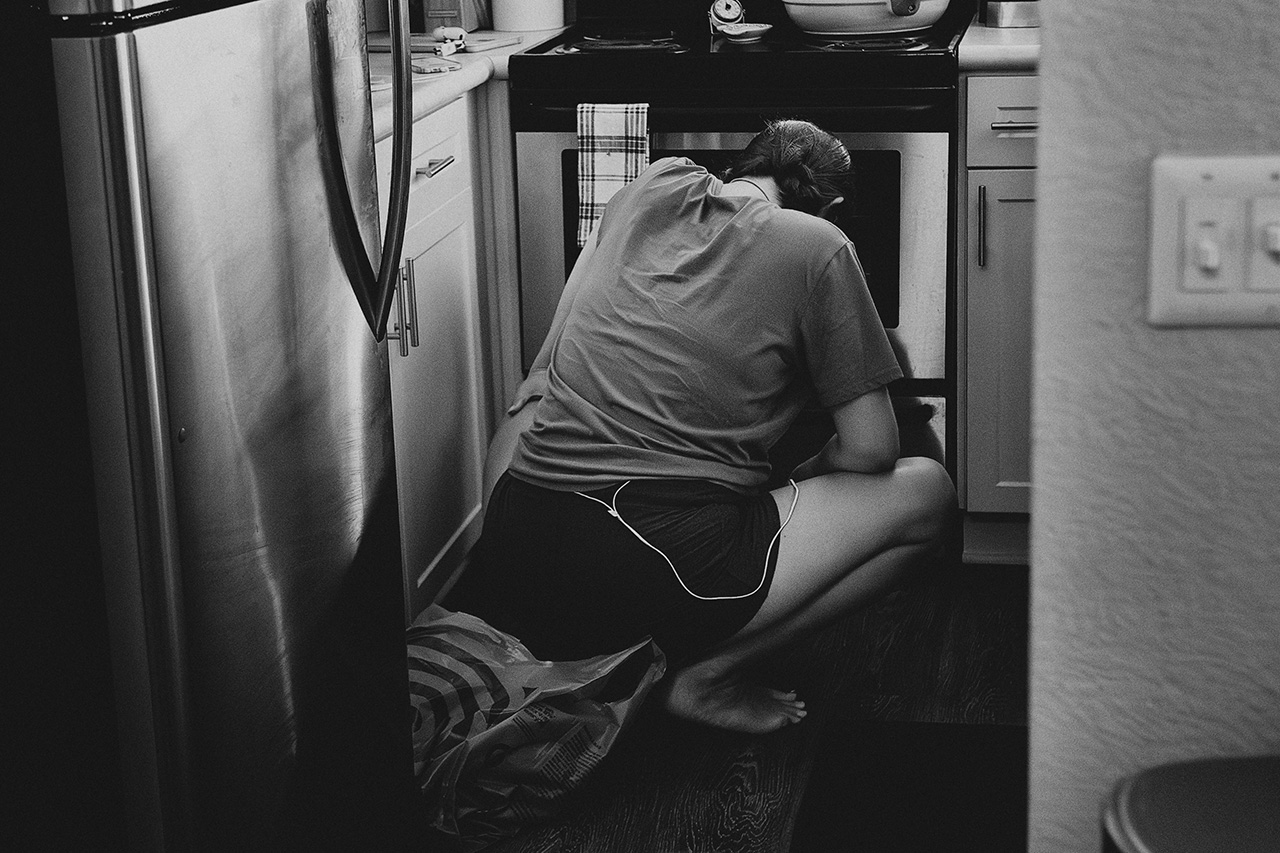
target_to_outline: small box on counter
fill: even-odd
[[[481,29],[491,29],[491,13],[489,0],[413,0],[410,10],[410,24],[413,32],[430,33],[438,27],[459,27],[469,32]]]

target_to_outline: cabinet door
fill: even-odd
[[[1028,512],[1030,487],[1030,434],[1033,223],[1035,170],[1031,169],[972,170],[968,173],[967,324],[966,498],[968,510],[978,512]]]
[[[402,300],[408,321],[417,323],[417,336],[404,356],[399,339],[390,342],[393,415],[406,591],[410,620],[430,603],[429,598],[461,564],[479,535],[483,454],[482,395],[473,202],[470,190],[457,195],[406,231],[404,256],[407,269],[393,307],[392,324],[398,327]]]

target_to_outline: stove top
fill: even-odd
[[[650,129],[674,128],[697,133],[727,124],[727,116],[800,114],[849,128],[878,123],[905,129],[932,129],[954,125],[959,76],[958,45],[973,13],[952,0],[957,9],[926,30],[846,38],[814,37],[775,17],[768,28],[753,28],[746,41],[712,31],[703,10],[701,21],[693,22],[675,17],[639,21],[617,17],[581,20],[554,40],[510,57],[508,66],[513,120],[524,129],[562,130],[573,127],[576,103],[649,103]]]
[[[791,29],[772,27],[760,34],[752,33],[749,38],[736,38],[709,31],[691,33],[624,23],[590,22],[572,27],[557,39],[534,48],[525,55],[573,55],[583,53],[633,53],[637,52],[706,54],[771,53],[797,54],[818,51],[905,53],[925,52],[954,56],[956,45],[963,32],[944,27],[907,33],[858,36],[828,36],[807,34]]]
[[[775,25],[746,41],[713,32],[704,20],[700,28],[666,28],[649,22],[589,21],[576,24],[556,39],[510,58],[509,67],[512,89],[638,90],[648,88],[775,89],[780,87],[826,90],[860,87],[885,88],[956,87],[958,78],[957,48],[967,22],[944,19],[931,28],[914,32],[856,37],[826,37],[804,34],[792,26]]]

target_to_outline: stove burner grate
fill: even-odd
[[[592,42],[644,41],[663,42],[669,42],[675,40],[675,34],[673,30],[641,27],[620,26],[601,29],[582,30],[578,40]]]
[[[620,52],[629,53],[681,53],[689,50],[686,46],[674,40],[674,35],[668,31],[648,33],[644,32],[609,34],[590,34],[557,48],[555,52],[563,54]]]
[[[901,53],[914,52],[928,49],[928,44],[919,38],[909,37],[826,36],[813,39],[809,42],[821,50],[840,52],[897,52]]]

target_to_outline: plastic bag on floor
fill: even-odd
[[[556,813],[564,798],[584,781],[601,762],[665,669],[665,658],[649,639],[617,653],[574,662],[538,661],[519,641],[473,616],[432,605],[409,628],[408,639],[415,773],[432,811],[432,825],[461,841],[463,851],[477,850]]]

